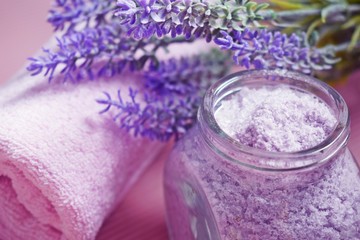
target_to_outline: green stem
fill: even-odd
[[[177,37],[175,38],[166,38],[162,39],[157,42],[152,50],[153,54],[154,53],[161,47],[166,47],[171,44],[176,43],[187,43],[192,42],[196,39],[194,38],[187,39],[184,37]]]
[[[331,46],[334,52],[341,52],[346,51],[350,48],[348,47],[352,44],[349,42],[345,42],[338,45],[335,45]],[[354,48],[360,47],[360,41],[358,42],[356,43],[358,44],[355,44]],[[322,48],[324,49],[328,48],[326,47]]]
[[[264,20],[273,20],[285,18],[300,19],[311,16],[321,16],[323,9],[300,9],[298,10],[290,10],[274,12],[273,10],[263,10],[259,12],[259,15],[263,16]],[[352,5],[348,5],[346,8],[340,9],[339,8],[339,13],[349,14],[350,13],[355,13],[360,12],[360,4],[350,4]]]

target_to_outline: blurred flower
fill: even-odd
[[[56,0],[53,8],[49,12],[48,22],[52,24],[56,30],[61,30],[65,29],[72,30],[79,25],[82,25],[86,24],[88,28],[92,24],[96,26],[101,25],[101,23],[107,22],[107,15],[111,14],[114,9],[115,5],[115,1],[111,0]]]
[[[174,59],[161,62],[159,68],[155,69],[151,69],[144,75],[146,86],[145,93],[141,94],[142,98],[138,98],[138,94],[134,89],[129,89],[129,94],[132,101],[125,102],[121,95],[120,90],[118,90],[117,99],[113,99],[109,93],[104,93],[105,98],[97,100],[97,102],[106,106],[101,113],[105,113],[112,108],[116,108],[117,113],[113,119],[119,123],[121,128],[139,135],[162,141],[166,141],[173,137],[177,139],[183,135],[196,121],[197,110],[200,104],[203,93],[212,83],[224,75],[227,70],[228,55],[212,49],[211,53],[196,55],[188,58]]]
[[[332,64],[337,62],[331,50],[326,48],[322,49],[318,49],[315,47],[310,47],[306,40],[305,36],[294,34],[290,36],[277,31],[273,32],[266,30],[252,30],[246,29],[242,31],[233,31],[229,33],[225,31],[221,31],[221,36],[215,38],[214,42],[220,46],[221,48],[230,50],[234,53],[233,60],[239,65],[249,68],[253,65],[255,69],[272,68],[283,68],[302,72],[309,75],[313,70],[323,70],[330,69]]]

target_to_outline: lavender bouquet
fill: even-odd
[[[131,88],[127,91],[119,90],[116,97],[105,92],[96,102],[104,106],[103,114],[113,107],[119,113],[113,118],[123,128],[134,134],[162,141],[180,137],[196,122],[196,113],[203,93],[210,84],[226,74],[233,65],[239,65],[248,69],[281,68],[316,75],[326,81],[345,77],[360,64],[360,0],[273,0],[268,3],[260,3],[250,0],[221,0],[215,1],[193,0],[55,0],[48,19],[59,34],[56,50],[44,49],[43,56],[32,58],[28,69],[33,75],[44,74],[51,81],[62,76],[63,81],[75,82],[95,79],[104,76],[116,76],[125,71],[138,71],[142,74],[145,91],[139,92]],[[205,41],[210,43],[207,52],[162,61],[157,57],[160,50],[166,50],[171,45],[181,43],[185,44],[196,41]],[[123,94],[130,94],[131,102],[123,101]],[[94,62],[101,63],[100,67],[94,67]],[[139,99],[147,104],[140,104]]]

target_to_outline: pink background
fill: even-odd
[[[162,193],[162,170],[164,159],[166,159],[167,153],[166,151],[159,159],[144,175],[113,214],[106,220],[98,235],[98,239],[147,240],[163,240],[167,239],[166,227],[164,220],[164,213]],[[52,33],[52,29],[50,25],[46,23],[47,11],[52,1],[48,0],[25,1],[23,0],[2,0],[0,3],[0,29],[1,33],[0,42],[0,84],[8,79],[18,70],[23,66],[27,58],[31,56],[45,43]],[[357,75],[353,75],[347,85],[336,86],[345,98],[349,106],[352,116],[352,134],[350,142],[350,147],[357,158],[360,159],[360,77],[359,71]]]

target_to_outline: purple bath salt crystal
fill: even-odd
[[[346,141],[349,135],[349,126],[347,108],[340,95],[329,87],[307,76],[278,72],[257,71],[229,76],[230,82],[224,80],[208,91],[198,115],[198,124],[181,140],[177,143],[166,165],[165,172],[165,195],[169,232],[171,240],[296,240],[300,239],[313,240],[360,240],[360,172],[357,163],[346,146]],[[281,74],[280,80],[272,81],[266,74]],[[239,83],[234,80],[235,76],[240,78]]]
[[[332,131],[336,123],[336,119],[334,115],[327,105],[317,97],[313,95],[292,89],[287,86],[281,85],[276,87],[264,87],[257,89],[245,87],[228,99],[221,102],[221,107],[215,112],[215,118],[222,129],[226,133],[243,144],[252,147],[277,152],[294,152],[308,149],[315,146],[324,140]]]

